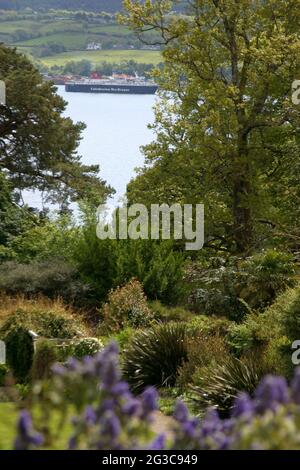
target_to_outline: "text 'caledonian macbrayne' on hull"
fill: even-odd
[[[91,80],[73,81],[67,82],[65,87],[67,92],[94,93],[103,93],[126,94],[155,94],[159,87],[153,82],[146,80],[134,78],[129,80],[125,79],[120,80],[112,79],[99,79]]]

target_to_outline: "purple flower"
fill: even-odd
[[[267,375],[269,376],[264,377],[255,392],[255,400],[256,404],[255,408],[258,413],[262,413],[268,410],[275,411],[279,404],[285,404],[289,402],[289,391],[286,380],[283,377]]]
[[[114,408],[115,404],[115,400],[111,398],[108,398],[103,400],[99,408],[99,413],[103,414],[104,412],[108,411],[112,411]]]
[[[84,418],[85,418],[85,422],[89,425],[95,424],[97,420],[97,418],[96,413],[92,406],[88,406],[85,411]]]
[[[83,371],[83,376],[86,377],[92,377],[96,375],[95,362],[93,357],[89,356],[85,356],[82,361]]]
[[[196,438],[197,432],[199,429],[199,422],[197,418],[190,418],[189,420],[183,423],[182,424],[182,430],[186,436],[187,437],[190,439],[192,439]]]
[[[77,446],[77,438],[74,436],[72,436],[69,441],[69,450],[76,450]]]
[[[205,449],[209,448],[213,449],[224,450],[228,449],[231,443],[230,431],[232,430],[232,420],[221,420],[218,413],[215,409],[209,409],[201,425],[200,440],[199,438],[200,448]]]
[[[108,437],[110,441],[110,439],[114,440],[118,438],[121,432],[121,426],[119,418],[117,417],[113,411],[110,411],[105,413],[100,420],[101,432],[102,435]]]
[[[124,414],[130,416],[130,417],[139,416],[141,413],[142,407],[139,399],[131,398],[123,405],[122,410]]]
[[[186,406],[183,402],[178,400],[176,403],[173,417],[180,423],[185,423],[189,418],[189,414],[188,410]]]
[[[221,425],[221,421],[217,411],[213,408],[212,408],[207,411],[207,412],[204,419],[201,424],[201,429],[203,437],[204,436],[206,436],[217,430],[219,430]]]
[[[250,397],[247,393],[243,392],[238,395],[238,396],[235,401],[234,404],[232,411],[231,416],[235,418],[243,416],[246,417],[250,417],[253,415],[254,411],[254,405]]]
[[[157,405],[158,395],[156,389],[153,387],[149,387],[142,393],[141,398],[141,402],[143,409],[143,416],[146,417],[150,415],[155,411],[158,409],[158,403]]]
[[[100,374],[103,388],[108,391],[112,389],[119,381],[121,377],[121,373],[116,359],[113,357],[108,357],[106,361],[102,364],[100,371]]]
[[[154,450],[152,451],[159,450],[164,450],[165,448],[166,436],[162,434],[162,435],[157,436],[152,443],[148,446],[147,450]]]
[[[68,370],[72,371],[76,371],[80,366],[81,364],[79,360],[78,362],[78,360],[74,358],[70,358],[67,362],[67,366]]]
[[[43,444],[44,440],[42,435],[34,431],[30,414],[24,409],[20,414],[18,425],[18,434],[14,446],[15,450],[27,450],[33,447],[38,447]]]
[[[127,382],[123,381],[120,382],[119,381],[116,385],[115,384],[111,390],[112,395],[116,395],[123,398],[130,398],[131,395],[129,390],[129,386]]]
[[[54,364],[51,369],[54,374],[60,376],[66,375],[67,371],[66,367],[65,367],[60,364]]]
[[[230,449],[230,447],[233,441],[232,437],[231,437],[224,435],[223,435],[219,442],[217,440],[218,444],[217,449],[220,450],[226,450]]]

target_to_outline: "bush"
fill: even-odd
[[[123,287],[119,287],[115,290],[110,292],[107,303],[103,307],[101,313],[103,318],[104,326],[110,331],[118,332],[123,328],[128,326],[131,327],[136,328],[148,326],[154,318],[152,313],[148,306],[146,298],[142,286],[138,280],[132,280]]]
[[[206,269],[202,268],[196,276],[198,286],[190,297],[190,301],[196,309],[209,315],[225,315],[230,319],[236,321],[242,321],[246,315],[250,313],[252,309],[262,310],[272,303],[277,295],[289,287],[295,285],[295,278],[296,268],[290,255],[272,249],[244,260],[231,257],[229,261],[222,258],[211,259],[211,264]]]
[[[238,267],[239,260],[235,258],[231,258],[230,262],[222,258],[212,258],[210,265],[206,268],[201,268],[199,274],[195,273],[197,287],[191,295],[189,300],[192,305],[197,311],[205,313],[207,315],[217,315],[222,316],[226,315],[230,320],[241,321],[248,312],[249,309],[239,296],[239,292],[241,279],[241,274]]]
[[[187,331],[190,335],[195,336],[200,334],[205,335],[212,336],[210,335],[226,336],[232,327],[234,323],[224,317],[215,317],[211,316],[197,315],[192,320],[187,323]]]
[[[278,299],[274,305],[270,307],[269,312],[273,315],[277,315],[284,332],[292,341],[296,340],[300,338],[300,286],[294,289],[290,289],[280,297]]]
[[[187,359],[187,352],[186,329],[185,325],[180,323],[169,323],[164,325],[158,325],[146,331],[139,332],[132,340],[128,348],[124,353],[124,357],[123,372],[130,385],[135,392],[139,392],[149,385],[161,387],[170,386],[174,386],[178,373],[179,368]]]
[[[74,248],[74,259],[82,280],[89,285],[91,285],[97,301],[102,301],[106,300],[108,294],[111,289],[117,287],[119,279],[118,272],[118,268],[119,246],[117,240],[101,240],[97,237],[95,225],[88,225],[83,228],[82,234],[79,238],[77,243]]]
[[[147,297],[154,300],[159,300],[168,305],[175,305],[185,298],[186,289],[184,281],[184,266],[185,260],[183,254],[175,251],[173,241],[154,242],[148,241],[142,241],[140,245],[140,252],[136,253],[140,263],[143,260],[142,272],[134,274],[143,284]],[[130,251],[128,255],[130,258]]]
[[[136,333],[136,329],[130,328],[132,327],[128,327],[123,329],[118,333],[118,334],[114,336],[114,338],[117,342],[119,345],[121,350],[122,350],[127,347],[132,339]]]
[[[227,343],[234,354],[239,357],[253,351],[260,354],[263,360],[269,363],[278,373],[283,374],[288,377],[292,375],[293,371],[293,365],[291,359],[293,341],[299,339],[300,329],[300,313],[297,317],[297,312],[300,312],[300,288],[297,287],[293,289],[289,289],[278,297],[274,304],[269,307],[262,313],[253,313],[247,316],[245,320],[242,324],[232,326],[226,339]]]
[[[270,326],[265,321],[265,316],[262,314],[256,314],[254,313],[246,317],[246,320],[240,324],[233,324],[230,329],[226,339],[227,343],[233,354],[239,357],[253,350],[257,350],[266,348],[275,331],[270,331]]]
[[[88,223],[84,228],[75,247],[73,257],[83,282],[91,285],[96,294],[98,300],[105,301],[109,292],[117,287],[124,284],[134,278],[142,282],[147,297],[152,300],[159,300],[167,304],[175,304],[185,295],[184,274],[183,270],[185,261],[182,253],[176,252],[172,241],[124,240],[101,240],[97,237],[95,224]]]
[[[18,327],[22,327],[28,330],[32,330],[40,336],[47,338],[52,338],[71,339],[75,337],[79,337],[86,336],[87,331],[85,325],[72,312],[67,310],[63,304],[59,301],[55,302],[46,301],[42,298],[35,301],[29,301],[22,299],[16,299],[15,302],[17,305],[7,303],[10,309],[9,314],[5,317],[0,329],[0,335],[4,337],[11,331]]]
[[[265,308],[273,302],[277,296],[289,287],[295,286],[296,280],[295,281],[296,266],[291,255],[287,253],[282,253],[275,250],[268,250],[247,259],[241,265],[240,270],[245,273],[245,279],[240,296],[249,304],[251,308],[257,309],[261,309]]]
[[[13,373],[18,382],[24,382],[28,379],[29,373],[31,369],[33,361],[34,349],[33,340],[27,329],[21,327],[17,327],[9,332],[5,339],[7,356],[7,362]]]
[[[253,313],[247,317],[244,325],[249,331],[250,336],[255,340],[267,342],[271,340],[285,336],[289,338],[291,344],[295,340],[300,338],[300,285],[292,289],[289,289],[278,297],[275,302],[262,313],[258,314]],[[233,333],[239,332],[239,328],[237,327],[233,329]]]
[[[0,364],[0,387],[1,387],[5,386],[6,378],[9,370],[7,366],[4,364]]]
[[[179,369],[178,378],[176,383],[182,391],[188,391],[190,386],[194,383],[194,374],[203,368],[214,367],[229,354],[223,338],[217,335],[208,335],[197,333],[197,335],[192,337],[188,336],[187,343],[187,359]]]
[[[201,376],[198,377],[198,386],[192,387],[194,402],[202,409],[209,407],[215,407],[224,416],[228,414],[233,405],[234,401],[241,392],[247,392],[251,397],[255,389],[264,375],[272,371],[266,369],[264,365],[254,359],[250,359],[243,361],[232,357],[213,367],[207,367],[207,369],[201,371]]]
[[[0,267],[0,290],[9,295],[14,295],[23,294],[27,296],[44,295],[53,299],[59,297],[70,303],[82,304],[84,299],[90,295],[90,287],[79,280],[79,275],[75,268],[66,262],[60,259],[38,262],[34,262],[30,264],[22,264],[14,262],[3,263]]]
[[[51,341],[47,340],[39,341],[37,343],[36,351],[34,356],[31,374],[32,379],[35,380],[49,379],[51,375],[51,367],[57,362],[58,358],[58,354],[56,346]]]
[[[104,347],[103,343],[98,339],[96,338],[84,338],[75,343],[73,347],[73,352],[74,356],[78,359],[82,359],[86,356],[93,356],[103,349]]]
[[[163,305],[160,301],[152,301],[150,304],[150,308],[154,314],[155,319],[164,323],[172,321],[177,322],[186,322],[194,318],[194,314],[190,311],[181,306],[173,307]]]

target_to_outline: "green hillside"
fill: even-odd
[[[100,11],[115,12],[120,10],[122,4],[122,0],[0,0],[0,9],[12,9],[21,10],[27,8],[31,8],[35,10],[64,9],[76,10],[95,11]]]

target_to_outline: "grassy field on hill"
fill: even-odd
[[[30,57],[38,59],[41,64],[51,67],[56,65],[60,67],[71,61],[89,60],[94,65],[98,65],[102,62],[117,63],[132,60],[136,62],[157,65],[161,60],[160,51],[150,51],[140,49],[140,44],[131,31],[125,26],[119,25],[113,21],[104,22],[100,19],[84,20],[71,13],[59,15],[53,12],[53,16],[41,17],[29,15],[27,20],[21,15],[19,21],[17,19],[5,21],[0,19],[0,41],[13,46]],[[99,51],[86,51],[87,44],[92,42],[100,43],[103,48]]]

